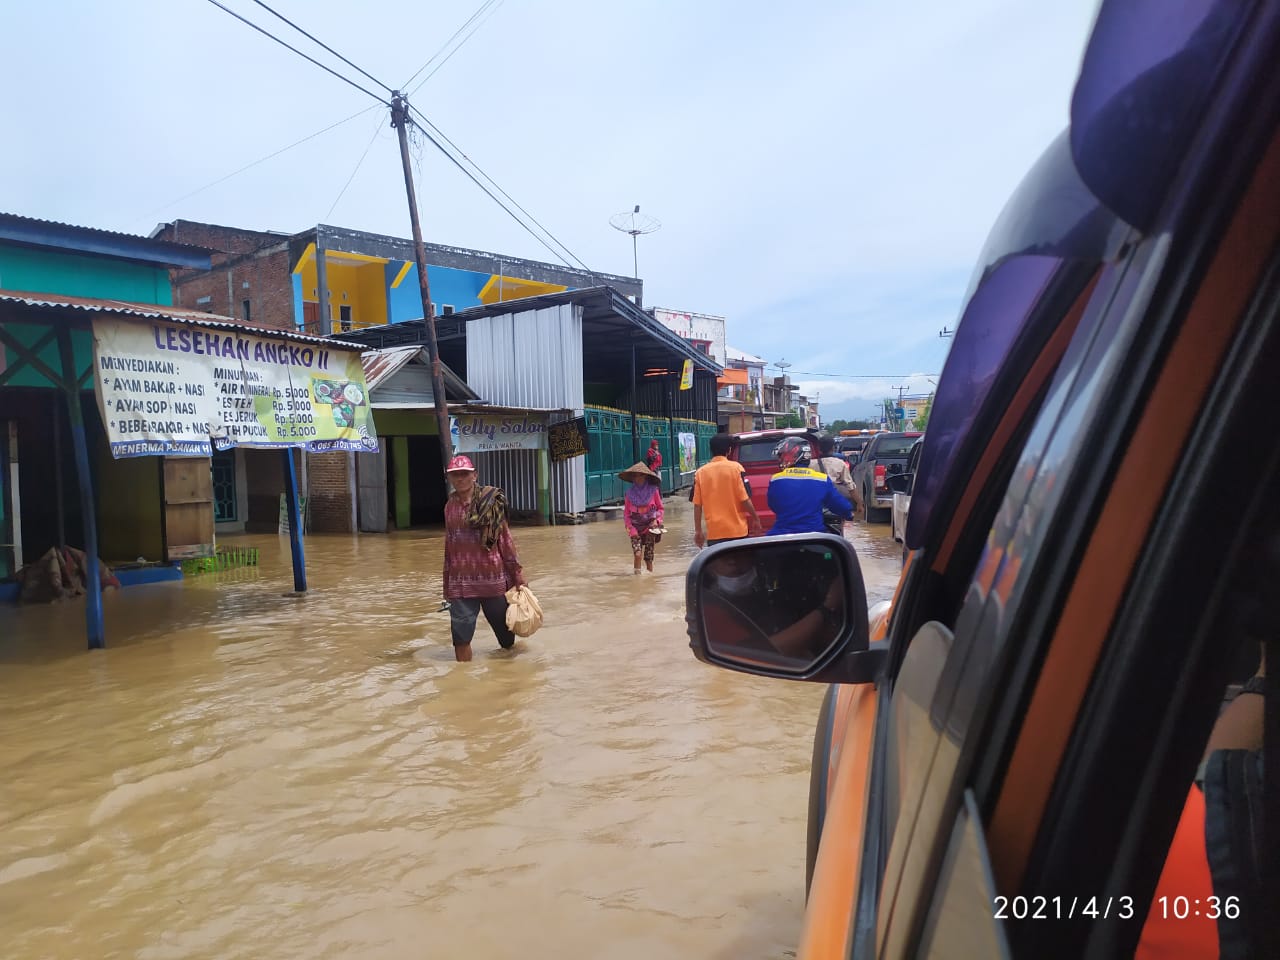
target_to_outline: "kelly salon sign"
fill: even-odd
[[[454,448],[457,453],[488,452],[507,450],[543,449],[547,444],[547,425],[544,416],[511,414],[513,415],[467,415],[451,418],[451,430]]]
[[[272,448],[299,447],[313,451],[373,451],[378,448],[359,352],[236,330],[210,328],[159,321],[146,323],[108,318],[94,319],[94,387],[114,458],[161,454],[210,456],[213,450],[238,446]]]

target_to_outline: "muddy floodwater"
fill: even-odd
[[[802,916],[807,775],[821,686],[749,678],[699,664],[689,654],[683,621],[683,576],[694,551],[688,502],[672,503],[654,574],[635,577],[621,522],[514,530],[527,574],[546,611],[546,627],[511,653],[502,652],[482,619],[471,664],[453,662],[447,613],[439,613],[441,532],[306,538],[310,593],[294,597],[286,537],[233,537],[262,551],[259,567],[106,593],[107,651],[85,651],[82,603],[0,610],[0,954],[7,958],[644,958],[772,958],[793,956]],[[887,525],[850,524],[873,601],[890,596],[901,561]]]

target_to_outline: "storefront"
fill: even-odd
[[[253,466],[272,464],[292,513],[295,589],[306,589],[298,513],[296,449],[311,451],[370,450],[377,445],[358,348],[325,339],[263,331],[180,308],[78,297],[0,293],[0,339],[7,348],[3,376],[36,384],[0,389],[0,415],[10,438],[7,462],[18,449],[21,471],[8,470],[4,493],[6,525],[21,529],[23,559],[30,563],[48,544],[82,546],[87,559],[88,625],[90,647],[104,644],[97,561],[148,560],[162,564],[215,552],[218,516],[254,507]],[[56,343],[58,366],[47,363],[40,350]]]

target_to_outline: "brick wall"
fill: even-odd
[[[352,501],[351,455],[345,452],[309,453],[308,460],[309,529],[314,532],[354,533]]]
[[[162,225],[156,235],[157,239],[197,246],[229,255],[241,255],[251,253],[262,247],[287,240],[286,236],[279,234],[184,220],[176,220]]]
[[[200,310],[245,322],[244,301],[249,303],[248,323],[252,326],[286,330],[296,330],[288,236],[179,220],[163,225],[156,238],[200,246],[213,251],[211,271],[170,270],[170,279],[175,305]]]

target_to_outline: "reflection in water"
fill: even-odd
[[[441,540],[438,531],[307,539],[310,595],[293,597],[287,543],[274,537],[244,538],[262,550],[263,567],[105,595],[109,650],[85,653],[81,604],[0,611],[0,940],[8,957],[478,957],[783,957],[796,941],[803,908],[804,817],[812,733],[821,687],[738,676],[697,664],[689,653],[683,623],[683,574],[694,551],[687,504],[675,498],[654,576],[632,576],[630,547],[619,523],[516,530],[526,571],[547,612],[547,626],[509,655],[482,623],[472,664],[453,662],[447,613],[439,613]],[[850,525],[874,600],[890,595],[901,552],[882,526]]]

